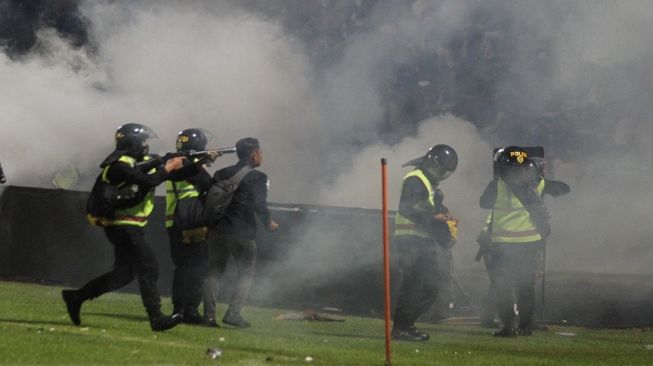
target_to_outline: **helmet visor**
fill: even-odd
[[[447,169],[443,166],[433,159],[429,159],[428,167],[426,169],[429,175],[438,181],[442,181],[446,179],[451,176],[451,174],[455,171]]]

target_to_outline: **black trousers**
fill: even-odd
[[[414,236],[396,236],[393,241],[396,255],[401,273],[401,279],[398,298],[394,315],[394,328],[405,329],[414,325],[419,316],[428,311],[440,291],[444,290],[449,284],[451,272],[451,254],[449,249],[436,244],[434,239],[426,239]]]
[[[215,306],[219,289],[219,282],[223,275],[230,256],[232,256],[237,264],[238,276],[234,291],[231,297],[229,305],[228,312],[238,314],[245,304],[255,277],[257,246],[254,240],[232,235],[222,235],[211,232],[209,242],[209,266],[207,278],[205,282],[204,297],[204,316],[207,318],[215,318]]]
[[[170,252],[173,263],[175,266],[172,287],[172,301],[176,312],[184,310],[192,310],[197,309],[202,299],[202,286],[206,275],[208,260],[208,246],[207,241],[194,242],[189,244],[183,242],[182,231],[174,226],[168,229],[170,243]]]
[[[519,314],[519,325],[523,327],[531,327],[535,306],[535,279],[536,259],[542,244],[541,241],[522,243],[492,243],[489,250],[496,262],[495,279],[498,312],[500,317],[505,325],[512,324],[515,316],[513,305],[516,301]]]
[[[78,291],[83,300],[97,298],[105,293],[120,289],[137,278],[139,286],[143,304],[150,316],[160,315],[160,296],[157,288],[158,272],[158,263],[154,253],[145,241],[143,228],[124,225],[122,226],[109,226],[104,229],[107,237],[114,246],[115,262],[112,270],[90,281]]]
[[[493,322],[497,311],[496,269],[497,271],[496,257],[492,255],[491,251],[487,250],[483,256],[483,259],[490,282],[486,295],[483,301],[483,308],[481,316],[481,322]]]

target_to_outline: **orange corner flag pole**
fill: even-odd
[[[381,159],[382,179],[382,211],[383,249],[384,282],[385,302],[385,347],[386,365],[391,366],[391,345],[390,322],[390,309],[391,305],[390,288],[390,272],[389,257],[390,259],[389,246],[388,207],[387,190],[387,160],[384,158]]]

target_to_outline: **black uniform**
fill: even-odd
[[[163,315],[160,310],[160,296],[157,288],[158,272],[158,264],[153,251],[146,242],[144,236],[144,228],[139,226],[118,224],[104,227],[105,235],[114,246],[115,260],[112,270],[90,281],[78,290],[74,291],[66,290],[63,294],[71,318],[75,324],[80,324],[79,313],[82,302],[98,297],[105,293],[119,289],[128,284],[136,277],[138,281],[143,304],[149,316],[153,330],[164,330],[171,326],[171,319]],[[115,151],[102,163],[101,167],[110,166],[106,175],[111,184],[116,185],[122,182],[139,186],[141,201],[146,198],[146,194],[168,178],[168,174],[162,169],[157,169],[154,174],[146,174],[139,169],[117,160],[126,153],[120,151]]]
[[[398,213],[415,223],[417,228],[430,233],[430,237],[426,238],[410,235],[401,235],[394,238],[394,246],[402,274],[399,295],[394,316],[394,330],[407,330],[413,328],[418,317],[428,310],[436,298],[439,292],[450,279],[451,255],[449,244],[452,238],[447,224],[433,218],[438,213],[448,213],[448,209],[443,204],[444,194],[437,188],[437,182],[433,186],[435,190],[434,199],[435,207],[428,207],[422,203],[428,200],[429,192],[420,179],[416,177],[410,177],[404,180]]]
[[[541,259],[544,240],[521,245],[514,243],[505,244],[495,243],[488,246],[485,252],[484,259],[491,283],[486,299],[482,319],[489,324],[497,308],[499,309],[499,315],[505,323],[511,323],[514,316],[512,290],[516,291],[518,301],[520,318],[520,331],[528,335],[532,330],[532,319],[535,308],[535,293],[534,289],[535,271],[539,269],[538,263]],[[545,239],[550,234],[549,214],[535,190],[543,177],[538,177],[533,182],[526,181],[519,184],[508,184],[510,190],[522,203],[529,213],[541,236]],[[489,183],[480,199],[480,207],[488,209],[493,209],[497,196],[497,179]],[[569,186],[562,182],[545,179],[545,185],[541,195],[548,194],[555,197],[569,192]],[[504,328],[513,326],[511,324],[504,324]]]
[[[179,312],[183,313],[187,321],[198,322],[197,308],[202,298],[202,285],[206,275],[208,260],[208,245],[206,239],[199,234],[190,239],[184,240],[183,231],[175,223],[167,229],[170,241],[170,251],[172,260],[175,267],[172,288],[172,299],[175,313]],[[202,167],[197,164],[188,164],[183,168],[170,174],[169,179],[173,182],[186,181],[194,186],[199,192],[201,198],[212,184],[212,179],[209,173]]]

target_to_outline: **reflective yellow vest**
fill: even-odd
[[[140,203],[133,207],[125,209],[116,209],[114,213],[114,219],[112,220],[102,219],[102,226],[116,226],[125,225],[141,227],[146,226],[149,216],[153,210],[154,206],[154,190],[151,190]],[[117,160],[126,163],[133,167],[136,162],[136,158],[124,155]],[[102,172],[102,180],[108,182],[107,174],[111,165],[107,165]],[[149,174],[155,173],[156,169],[151,169],[148,173]],[[149,160],[151,157],[146,156],[144,160]],[[118,186],[120,187],[124,186],[124,183]]]
[[[200,193],[192,184],[186,181],[174,182],[168,180],[166,183],[166,214],[165,227],[168,228],[173,226],[174,220],[174,215],[177,205],[178,200],[199,197]]]
[[[500,178],[497,185],[497,197],[492,214],[492,230],[491,234],[492,242],[503,243],[522,243],[538,241],[542,239],[528,212],[520,201],[508,188],[507,184]],[[543,178],[535,189],[541,198],[545,184]]]
[[[405,235],[416,236],[424,238],[430,238],[432,234],[418,229],[415,223],[404,217],[397,211],[395,218],[395,225],[394,236],[400,236]],[[420,169],[415,169],[407,174],[404,178],[402,182],[411,177],[416,177],[420,179],[428,191],[428,199],[417,204],[419,206],[428,206],[434,210],[435,208],[434,196],[435,190],[431,183]]]

